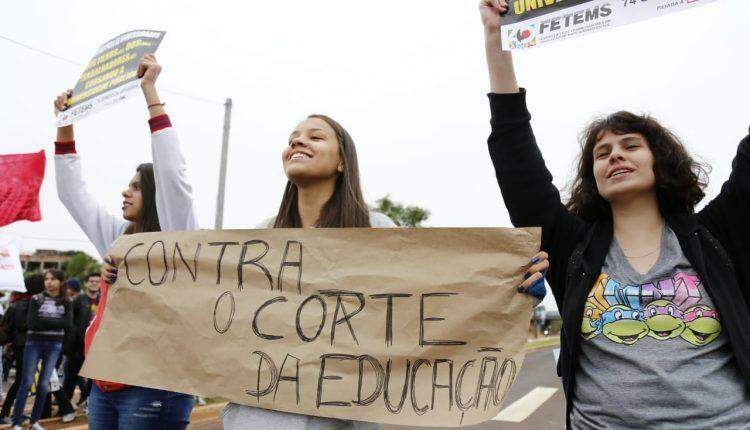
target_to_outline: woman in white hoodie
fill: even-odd
[[[153,163],[144,163],[137,167],[135,174],[123,193],[122,216],[111,214],[88,191],[82,176],[81,160],[76,152],[72,125],[58,128],[55,155],[55,162],[58,196],[71,215],[103,258],[116,238],[123,234],[154,231],[194,230],[199,228],[195,215],[191,187],[187,179],[185,162],[181,153],[179,141],[156,90],[155,83],[161,69],[154,56],[148,53],[140,62],[138,74],[150,117]],[[89,426],[93,430],[140,429],[148,430],[183,429],[188,425],[193,403],[193,396],[140,387],[125,386],[104,381],[95,381],[89,399]],[[98,311],[86,335],[86,351],[92,341],[106,305],[107,289],[104,285]],[[55,101],[56,114],[67,106],[66,102],[71,92],[60,94]]]

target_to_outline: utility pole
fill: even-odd
[[[232,98],[227,98],[224,104],[225,110],[223,130],[222,146],[220,166],[219,181],[215,219],[215,229],[220,231],[223,227],[223,218],[224,202],[226,178],[226,174],[227,158],[229,137],[232,103]]]

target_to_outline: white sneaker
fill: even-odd
[[[69,423],[75,420],[76,416],[75,412],[71,412],[62,416],[62,419],[61,419],[63,423]]]
[[[31,425],[30,425],[29,429],[32,430],[45,430],[45,428],[41,426],[38,422],[35,423]]]

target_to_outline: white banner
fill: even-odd
[[[16,239],[4,238],[0,237],[0,290],[7,291],[11,291],[26,292],[23,275],[23,269],[21,265],[19,251],[19,244]]]
[[[716,0],[515,0],[509,2],[510,9],[502,21],[506,24],[501,26],[502,46],[504,50],[521,50],[537,47],[552,42],[595,32],[710,3]]]

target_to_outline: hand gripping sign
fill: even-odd
[[[96,379],[221,398],[250,406],[325,417],[418,426],[457,426],[478,423],[496,416],[522,364],[532,308],[532,298],[516,292],[528,263],[539,247],[539,229],[350,229],[286,229],[152,233],[122,236],[110,252],[120,260],[117,282],[109,290],[102,323],[90,348],[83,374]]]
[[[136,75],[138,65],[142,56],[149,53],[155,53],[164,36],[165,32],[148,30],[137,30],[122,34],[101,45],[89,63],[73,89],[72,94],[68,101],[68,108],[58,115],[56,123],[58,127],[68,125],[80,119],[111,106],[127,98],[136,92],[140,82]]]
[[[716,0],[508,0],[509,10],[505,16],[501,28],[502,44],[503,50],[520,50],[540,46],[555,41],[574,37],[674,12],[709,3]]]

